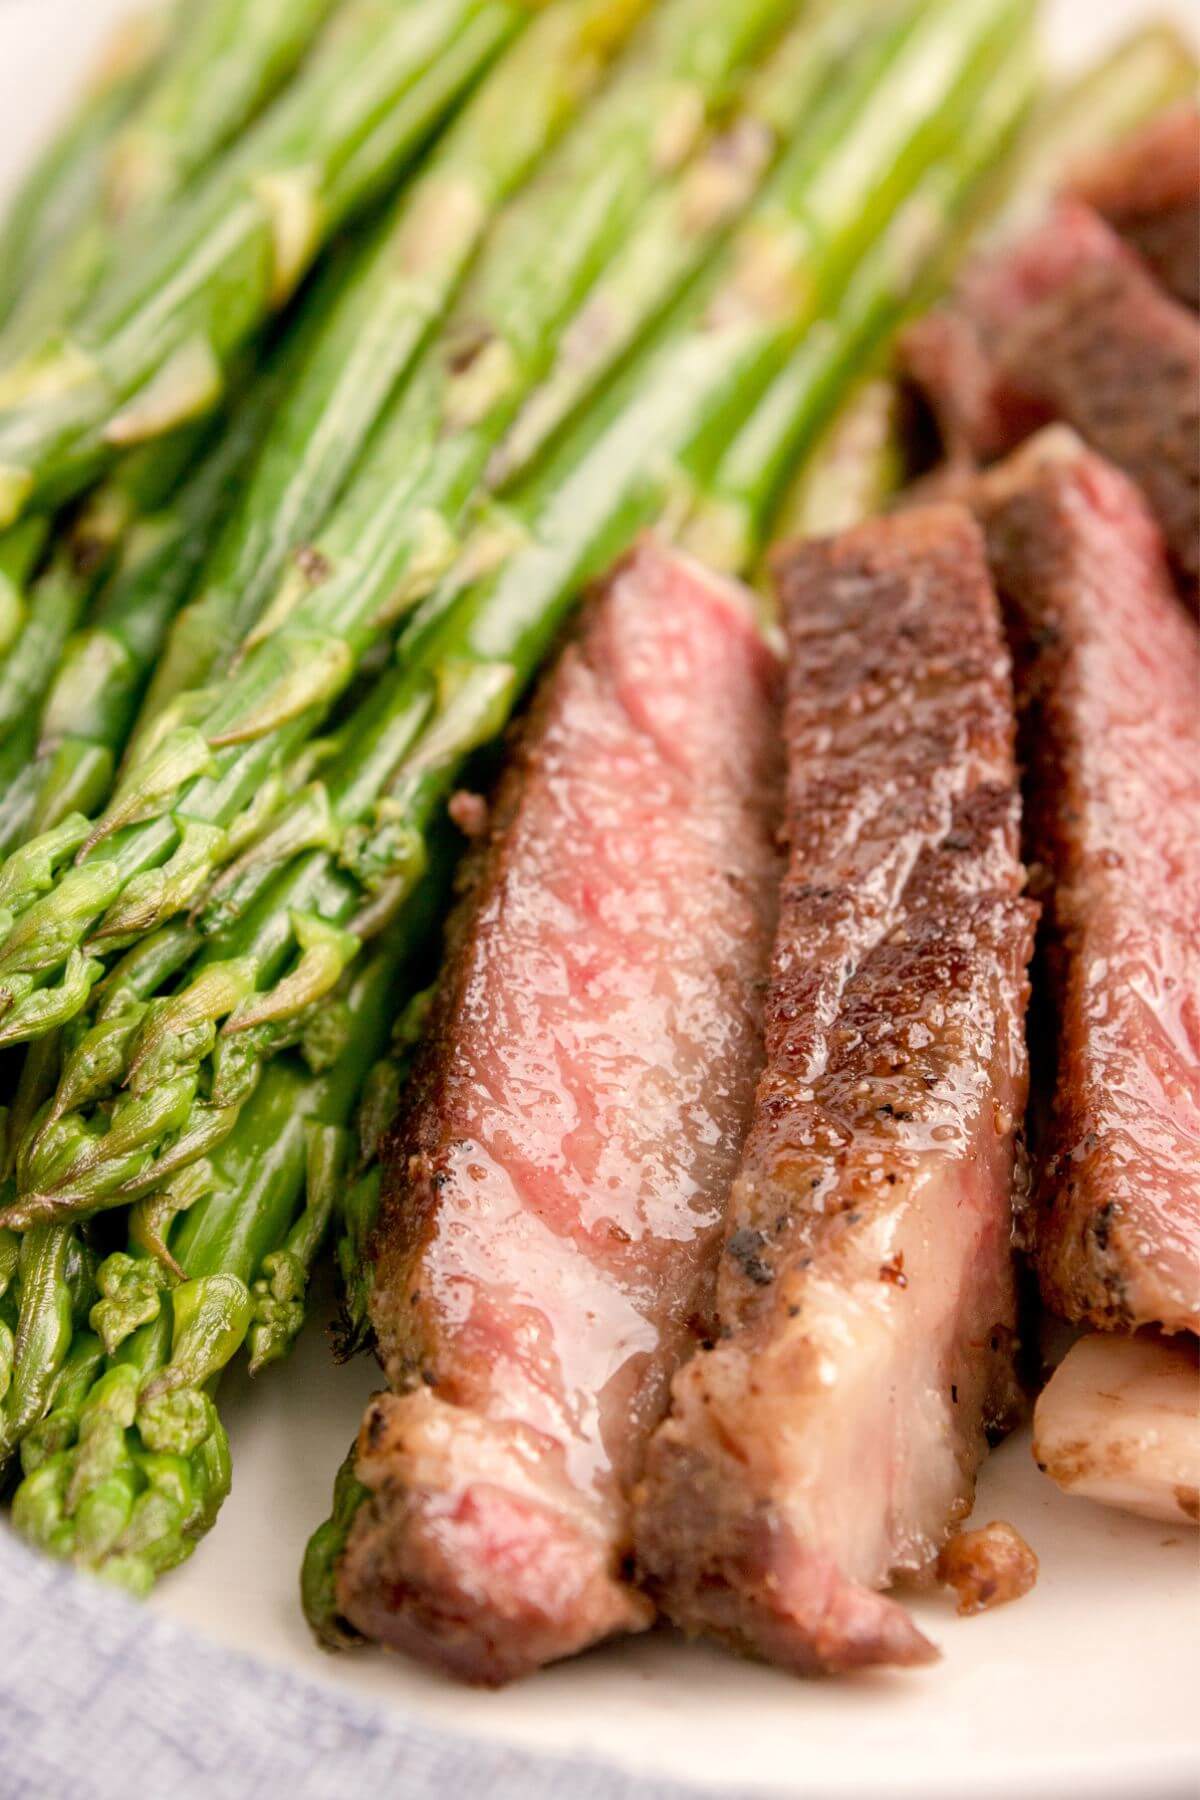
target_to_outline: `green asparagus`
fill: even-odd
[[[860,81],[888,12],[874,0],[819,0],[803,10],[762,69],[755,72],[734,111],[721,117],[673,182],[654,194],[560,339],[551,369],[531,394],[488,462],[488,485],[497,492],[520,480],[703,264],[717,242],[753,198],[767,168],[829,89],[848,81]]]
[[[38,721],[37,753],[19,779],[28,796],[29,817],[19,822],[22,837],[51,830],[73,811],[96,811],[108,798],[115,770],[151,670],[184,596],[191,590],[212,533],[267,426],[288,368],[285,357],[280,368],[268,368],[212,449],[161,507],[141,512],[129,527],[114,571],[89,611],[86,629],[66,643]]]
[[[35,515],[24,520],[0,537],[0,663],[4,659],[19,637],[28,619],[27,588],[41,558],[50,534],[51,521]]]
[[[133,452],[58,534],[47,568],[30,587],[12,586],[21,625],[7,653],[0,658],[0,850],[7,851],[25,835],[35,808],[40,776],[35,764],[41,706],[57,675],[68,642],[129,544],[139,520],[154,516],[168,501],[213,433],[215,421],[204,421],[183,430],[151,452]],[[39,545],[49,530],[49,522],[32,518],[11,529],[3,542],[10,547],[23,532],[31,532]]]
[[[75,112],[36,163],[10,203],[0,233],[0,327],[7,320],[19,295],[38,279],[49,257],[95,208],[101,187],[103,154],[141,92],[160,55],[166,35],[166,15],[161,11],[139,17],[121,27],[107,46]]]
[[[332,11],[337,0],[201,0],[182,9],[158,68],[109,140],[89,144],[89,201],[31,283],[27,283],[0,341],[0,363],[5,364],[44,341],[50,330],[69,319],[87,300],[119,257],[131,248],[129,231],[162,216],[168,204],[252,119],[295,70],[321,21]]]
[[[287,391],[250,481],[206,562],[199,595],[176,623],[145,704],[140,731],[177,695],[208,680],[254,623],[291,554],[301,556],[344,485],[371,431],[433,322],[440,316],[497,208],[566,124],[645,11],[648,0],[562,0],[543,14],[496,65],[448,131],[423,170],[346,270],[334,270],[335,299],[300,372]]]
[[[61,501],[94,478],[125,445],[153,438],[218,404],[230,357],[290,297],[325,242],[353,215],[378,196],[424,138],[526,16],[518,0],[349,0],[322,50],[250,131],[223,155],[193,191],[180,199],[166,221],[124,257],[67,330],[0,375],[0,526]]]
[[[296,1055],[278,1056],[242,1113],[237,1130],[188,1182],[159,1197],[158,1217],[132,1219],[130,1249],[111,1254],[96,1272],[90,1328],[63,1359],[50,1405],[25,1431],[21,1448],[24,1477],[14,1500],[13,1523],[30,1541],[135,1592],[145,1592],[159,1574],[185,1559],[211,1524],[230,1484],[229,1452],[213,1394],[221,1371],[247,1342],[257,1368],[285,1353],[302,1321],[309,1268],[327,1228],[351,1140],[347,1125],[372,1058],[382,1049],[398,994],[421,968],[431,908],[422,902],[361,969],[337,1000],[335,1042],[316,1071]]]
[[[820,435],[785,491],[771,521],[771,537],[776,541],[837,533],[881,511],[904,484],[908,470],[903,431],[903,401],[896,382],[880,374],[861,382]]]
[[[749,567],[788,475],[830,417],[856,370],[876,357],[882,344],[921,302],[980,181],[1000,163],[1033,99],[1036,78],[1031,40],[1021,34],[989,73],[985,93],[973,97],[956,135],[953,153],[930,170],[881,233],[832,309],[817,322],[730,445],[681,535],[687,548],[715,567],[737,573]]]
[[[50,861],[35,840],[0,872],[0,904],[18,914],[0,950],[0,1042],[11,1043],[52,1028],[79,1012],[108,952],[195,902],[214,872],[261,816],[262,803],[366,654],[385,634],[405,591],[400,575],[411,563],[409,521],[431,518],[431,506],[408,507],[402,470],[437,449],[431,476],[445,515],[455,497],[464,505],[493,438],[467,420],[440,442],[437,405],[450,370],[440,339],[379,429],[375,444],[325,531],[287,579],[219,693],[186,695],[139,747],[102,819],[47,838]],[[477,269],[464,310],[479,296],[505,321],[499,377],[509,398],[494,402],[489,415],[497,432],[551,351],[557,326],[596,271],[663,163],[663,108],[674,105],[671,159],[683,156],[705,113],[787,1],[674,0],[654,16],[646,40],[535,184],[515,203]],[[419,444],[411,439],[421,405],[428,411]],[[509,352],[524,376],[506,374]],[[445,341],[461,344],[456,320]]]

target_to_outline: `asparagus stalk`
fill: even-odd
[[[91,144],[90,199],[18,302],[0,343],[0,363],[7,363],[44,341],[50,330],[74,315],[130,246],[130,232],[156,218],[202,168],[241,132],[293,73],[336,0],[203,0],[182,9],[160,65],[110,137]]]
[[[823,431],[782,497],[771,523],[771,537],[777,541],[837,533],[879,512],[903,485],[908,471],[902,428],[902,399],[896,383],[882,374],[862,381]]]
[[[440,552],[444,514],[463,505],[494,438],[465,419],[447,443],[439,443],[443,389],[459,394],[461,335],[455,327],[446,341],[458,350],[435,347],[377,434],[374,446],[324,533],[283,587],[224,688],[214,696],[194,695],[172,724],[143,743],[101,820],[49,838],[49,863],[35,842],[0,875],[0,903],[19,913],[0,951],[0,1042],[15,1042],[59,1025],[79,1011],[103,965],[82,943],[103,954],[193,903],[244,832],[239,821],[300,749],[369,650],[385,636],[403,590],[399,573],[412,564],[405,469],[437,450],[431,477],[442,510],[418,503],[417,521],[431,521]],[[487,414],[498,430],[547,357],[558,326],[654,180],[663,160],[664,105],[695,134],[700,118],[786,5],[786,0],[755,0],[753,7],[724,0],[674,0],[654,17],[648,39],[537,183],[513,206],[469,290],[505,325],[489,333],[502,352],[495,376],[504,392]],[[670,143],[676,159],[686,152],[685,134],[677,122]],[[63,869],[63,859],[79,851],[75,868]]]
[[[27,586],[41,558],[50,533],[50,521],[36,515],[22,521],[0,538],[0,665],[18,639],[28,619]]]
[[[713,566],[733,572],[745,571],[763,537],[787,476],[811,444],[859,368],[877,358],[881,347],[922,299],[978,184],[1002,159],[1036,91],[1034,60],[1028,35],[1018,34],[998,65],[989,72],[983,93],[967,95],[952,153],[928,172],[873,244],[833,309],[816,323],[729,446],[682,534],[684,545]]]
[[[176,208],[160,230],[137,241],[68,330],[0,376],[0,527],[75,492],[111,462],[120,447],[158,436],[218,403],[230,357],[288,299],[326,241],[379,193],[525,16],[520,0],[351,0],[318,57]]]
[[[488,460],[524,398],[548,369],[558,336],[631,231],[654,223],[665,178],[684,165],[707,116],[725,101],[740,66],[787,9],[774,0],[732,7],[727,0],[671,0],[653,19],[648,41],[509,214],[490,243],[447,326],[420,362],[397,404],[386,417],[353,486],[317,540],[316,576],[294,569],[275,595],[256,637],[339,607],[345,622],[365,606],[392,619],[437,584],[461,548],[456,526],[486,471]],[[803,75],[789,45],[773,96],[777,105],[803,96]],[[752,158],[731,173],[738,188],[757,186],[764,158]],[[345,606],[338,589],[351,589]],[[800,34],[812,35],[805,17]]]
[[[91,1322],[104,1350],[101,1367],[86,1336],[64,1366],[54,1409],[26,1433],[21,1449],[25,1475],[13,1503],[13,1525],[33,1543],[136,1592],[146,1592],[158,1575],[186,1558],[212,1523],[230,1484],[228,1447],[213,1395],[221,1371],[248,1340],[258,1367],[283,1353],[300,1327],[308,1269],[328,1223],[349,1138],[346,1126],[371,1061],[385,1043],[390,1016],[429,920],[423,907],[358,972],[339,1003],[338,1052],[328,1067],[314,1074],[298,1057],[278,1057],[201,1179],[170,1197],[185,1210],[169,1220],[170,1248],[165,1264],[139,1246],[113,1255],[99,1268]],[[72,1379],[80,1362],[90,1378]]]
[[[341,0],[206,0],[185,13],[159,76],[121,128],[106,159],[105,182],[109,215],[118,222],[162,208],[225,146],[231,142],[293,76],[310,50],[315,35],[337,8]]]
[[[862,242],[893,203],[896,166],[914,168],[917,142],[933,148],[976,85],[980,61],[1001,32],[1026,23],[1025,7],[974,0],[974,14],[947,0],[912,21],[877,74],[869,105],[816,169],[808,145],[797,145],[725,259],[724,271],[699,309],[640,360],[586,431],[575,464],[546,471],[526,497],[525,542],[493,576],[430,607],[409,633],[400,663],[361,710],[334,764],[289,819],[290,838],[280,845],[278,830],[253,848],[245,878],[257,896],[232,926],[210,940],[188,985],[116,1023],[103,1019],[82,1037],[18,1165],[19,1198],[0,1217],[9,1226],[66,1218],[135,1199],[205,1151],[230,1128],[287,1022],[319,1001],[357,953],[359,942],[404,900],[422,870],[425,841],[466,753],[499,730],[583,581],[610,560],[640,525],[670,509],[683,460],[702,470],[785,359],[804,323],[796,294],[819,294],[825,258],[841,266],[850,235]],[[803,226],[828,179],[844,185],[849,165],[860,188],[839,232],[815,240]],[[931,90],[947,115],[943,130],[931,132],[928,111]],[[199,863],[206,864],[211,848],[192,828]],[[895,118],[901,100],[912,109],[899,129]],[[283,862],[264,890],[259,878]]]
[[[374,231],[347,271],[336,271],[337,293],[327,319],[286,395],[248,485],[205,565],[200,594],[176,622],[146,701],[140,731],[179,693],[201,685],[224,663],[261,612],[291,553],[306,561],[306,546],[340,493],[372,430],[433,323],[440,317],[497,209],[564,128],[644,13],[649,0],[562,0],[539,17],[497,63],[439,144],[421,174]]]
[[[849,80],[859,81],[888,13],[876,0],[822,0],[804,9],[763,67],[754,73],[735,111],[721,117],[673,182],[654,194],[559,341],[552,367],[527,400],[488,463],[488,485],[497,492],[513,485],[530,471],[571,417],[577,414],[702,266],[718,242],[754,197],[764,172],[827,92]]]
[[[369,1497],[369,1490],[357,1478],[357,1445],[355,1441],[335,1476],[331,1516],[313,1532],[306,1547],[301,1570],[301,1602],[305,1617],[319,1645],[330,1651],[353,1648],[365,1642],[362,1636],[339,1611],[337,1600],[337,1567],[348,1542],[351,1530],[360,1508]]]
[[[50,831],[72,812],[98,810],[108,797],[115,769],[145,687],[172,620],[195,581],[212,536],[275,409],[289,363],[285,355],[280,367],[268,368],[212,448],[165,504],[133,520],[114,571],[90,611],[86,629],[66,643],[39,717],[37,754],[22,784],[29,789],[30,818],[21,835]]]
[[[71,636],[121,556],[138,521],[159,512],[211,435],[212,425],[207,421],[186,429],[150,454],[135,451],[63,529],[54,545],[48,566],[28,591],[13,587],[22,622],[7,655],[0,659],[0,848],[6,851],[23,838],[32,817],[40,781],[35,762],[39,714]],[[34,517],[11,529],[4,541],[7,548],[27,534],[39,548],[50,530],[48,521]]]
[[[166,20],[161,12],[126,22],[108,44],[74,114],[36,162],[10,202],[0,233],[0,326],[7,320],[20,292],[36,278],[50,256],[93,210],[98,200],[102,155],[141,91],[162,50]]]

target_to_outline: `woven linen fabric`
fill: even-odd
[[[700,1800],[700,1791],[639,1777],[593,1760],[541,1757],[474,1736],[458,1735],[348,1697],[344,1692],[208,1643],[120,1595],[31,1554],[0,1526],[0,1800],[179,1800],[423,1800]]]

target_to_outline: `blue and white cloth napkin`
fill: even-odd
[[[338,1689],[209,1644],[121,1595],[31,1554],[0,1526],[0,1800],[532,1800],[701,1800],[701,1791],[640,1777],[594,1760],[540,1757],[358,1701]]]

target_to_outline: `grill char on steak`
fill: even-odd
[[[1064,421],[1140,484],[1159,520],[1183,586],[1194,601],[1200,581],[1200,321],[1161,290],[1140,261],[1096,214],[1075,200],[1063,200],[1030,234],[969,266],[952,298],[909,329],[902,342],[902,361],[936,414],[952,461],[987,461],[1005,453],[1052,419]]]
[[[1172,1330],[1200,1330],[1200,636],[1173,599],[1159,532],[1132,483],[1060,427],[1035,440],[978,483],[977,504],[1015,649],[1029,856],[1049,876],[1045,936],[1058,1031],[1055,1093],[1036,1186],[1035,1245],[1043,1293],[1056,1312],[1113,1329],[1157,1322]]]
[[[1192,310],[1200,309],[1200,110],[1191,101],[1168,110],[1090,164],[1072,183],[1074,192],[1098,212],[1142,255],[1164,287]]]
[[[390,1179],[379,1224],[373,1318],[392,1393],[373,1400],[360,1435],[358,1474],[370,1490],[339,1570],[339,1606],[365,1635],[418,1653],[469,1679],[496,1684],[618,1631],[645,1628],[654,1610],[629,1581],[630,1494],[676,1367],[710,1323],[724,1206],[761,1066],[761,1000],[778,900],[781,769],[778,663],[759,637],[745,593],[648,540],[614,576],[541,688],[498,794],[490,842],[474,859],[427,1040],[390,1148]]]
[[[968,1511],[987,1431],[1009,1417],[1014,1401],[1012,1203],[1027,1082],[1023,1024],[1035,908],[1021,897],[1009,665],[978,529],[961,506],[928,506],[781,553],[775,567],[789,634],[787,835],[790,853],[766,1012],[767,1062],[732,1199],[718,1286],[718,1339],[675,1376],[670,1417],[655,1434],[637,1501],[636,1545],[647,1588],[678,1623],[801,1672],[924,1661],[937,1653],[898,1603],[876,1591],[896,1575],[927,1576],[945,1539]]]

